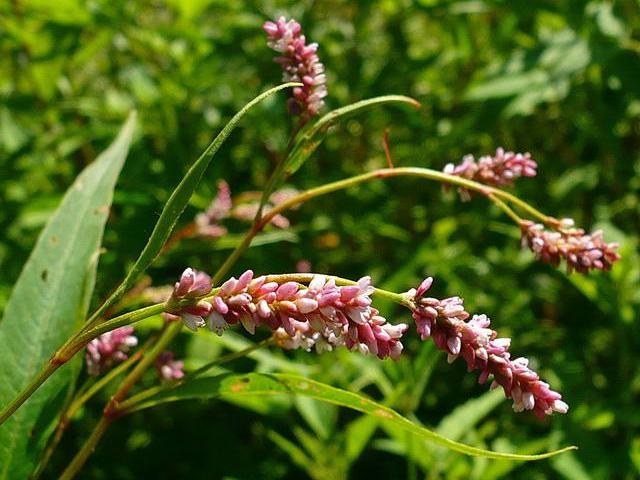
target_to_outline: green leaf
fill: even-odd
[[[288,176],[296,172],[306,161],[322,142],[329,128],[341,120],[357,113],[362,110],[381,104],[390,103],[407,103],[419,109],[420,103],[414,99],[400,95],[387,95],[360,101],[332,111],[326,114],[315,123],[302,130],[297,138],[293,148],[284,165],[284,175]]]
[[[128,120],[111,146],[80,174],[43,230],[14,288],[0,326],[0,406],[5,406],[26,386],[60,345],[76,330],[85,318],[93,289],[103,232],[112,200],[114,187],[128,152],[135,126],[135,114],[131,114]],[[26,478],[33,469],[52,429],[73,378],[79,371],[72,365],[67,365],[43,385],[19,410],[0,427],[0,479]]]
[[[275,87],[257,96],[235,114],[191,167],[174,190],[165,205],[153,230],[143,250],[123,281],[97,311],[91,316],[90,321],[96,320],[126,292],[133,286],[141,274],[146,270],[162,251],[163,247],[173,230],[180,216],[184,210],[210,162],[221,146],[249,110],[265,99],[283,89],[298,85],[297,83],[287,83]]]
[[[314,462],[307,456],[305,452],[295,444],[278,433],[274,431],[269,431],[268,434],[269,439],[275,443],[281,450],[283,450],[296,465],[305,470]]]
[[[252,396],[261,395],[296,394],[344,407],[370,415],[384,423],[388,422],[423,439],[461,453],[469,455],[500,459],[508,459],[524,461],[544,459],[575,448],[571,447],[536,455],[522,455],[489,451],[453,441],[410,421],[395,411],[360,394],[344,390],[305,378],[286,374],[262,374],[252,373],[243,375],[223,375],[215,377],[195,379],[174,389],[166,390],[159,393],[136,406],[133,410],[139,410],[167,402],[190,399],[200,399],[235,396]]]
[[[456,408],[441,421],[436,429],[438,433],[451,439],[456,440],[462,438],[464,434],[471,430],[476,424],[498,405],[504,402],[504,394],[501,389],[497,389],[485,393],[479,397],[469,400],[462,405]]]

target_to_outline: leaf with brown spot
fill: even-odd
[[[411,421],[394,410],[376,402],[358,393],[348,391],[305,378],[287,374],[269,374],[251,373],[242,375],[228,374],[213,377],[197,378],[171,389],[164,390],[134,406],[131,411],[137,411],[168,402],[191,399],[229,398],[246,396],[289,395],[295,394],[358,411],[378,418],[380,422],[388,422],[425,440],[463,454],[488,458],[527,461],[544,459],[577,448],[572,446],[542,454],[524,455],[491,451],[475,447],[454,441]],[[246,389],[237,390],[239,382],[245,382]]]

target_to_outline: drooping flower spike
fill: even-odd
[[[303,83],[303,86],[293,88],[293,96],[289,103],[289,112],[294,115],[300,115],[304,118],[316,116],[324,104],[323,98],[327,95],[326,78],[324,71],[324,66],[320,61],[317,54],[318,43],[306,44],[306,38],[302,33],[302,29],[299,23],[292,19],[288,20],[284,17],[280,17],[276,22],[268,21],[262,26],[267,34],[269,47],[282,54],[274,59],[283,68],[283,81],[289,82],[293,81]]]
[[[516,412],[531,410],[540,418],[553,413],[566,413],[569,409],[560,394],[550,389],[548,384],[540,380],[539,375],[528,367],[528,360],[522,357],[512,360],[509,351],[511,339],[498,337],[497,332],[489,328],[490,320],[486,315],[475,315],[469,320],[470,314],[464,309],[463,300],[459,297],[453,297],[442,300],[424,296],[433,283],[433,278],[426,278],[418,288],[409,290],[405,295],[410,304],[418,332],[423,340],[432,338],[437,348],[447,353],[449,364],[461,357],[466,361],[468,371],[480,370],[479,383],[484,383],[491,374],[493,378],[492,388],[502,387],[507,398],[513,399],[513,408]]]
[[[521,222],[522,244],[532,250],[540,260],[557,267],[563,259],[566,263],[568,272],[577,271],[585,274],[592,270],[601,270],[606,271],[610,270],[613,264],[621,258],[617,250],[619,246],[617,243],[605,243],[601,229],[587,235],[583,229],[575,228],[573,220],[569,219],[564,219],[557,222],[559,227],[557,231],[546,230],[543,225],[528,221]]]
[[[259,326],[264,325],[273,331],[273,339],[283,348],[315,349],[319,352],[341,346],[386,358],[398,359],[403,349],[401,338],[408,328],[406,324],[390,325],[371,304],[371,294],[375,291],[368,276],[361,279],[355,285],[337,286],[334,280],[321,275],[313,275],[307,286],[289,281],[282,283],[267,280],[265,276],[254,278],[252,270],[247,270],[237,279],[233,277],[224,283],[212,296],[197,302],[209,305],[206,318],[194,323],[188,312],[192,307],[173,307],[172,315],[179,315],[187,326],[193,329],[207,325],[209,329],[220,335],[231,325],[240,324],[252,335]],[[479,382],[484,383],[489,376],[493,377],[492,389],[501,385],[507,397],[512,399],[514,411],[532,410],[539,418],[554,413],[565,413],[568,409],[560,394],[550,389],[529,366],[526,357],[512,360],[509,351],[511,339],[498,337],[497,332],[489,328],[490,320],[486,315],[475,315],[469,320],[470,314],[465,310],[462,298],[456,296],[442,300],[424,296],[433,283],[432,278],[427,278],[416,288],[404,293],[402,304],[410,308],[422,341],[432,338],[438,349],[446,352],[450,363],[460,357],[464,358],[469,371],[480,370]],[[175,290],[179,293],[194,286],[190,279],[196,273],[188,268],[182,277],[191,287],[181,286],[182,280],[176,284]]]
[[[473,155],[464,155],[462,163],[456,165],[449,163],[443,169],[444,173],[458,176],[491,186],[499,187],[512,185],[515,179],[522,177],[532,177],[536,176],[537,163],[531,157],[530,153],[517,153],[506,151],[500,146],[494,156],[487,155],[481,157],[476,161]],[[461,187],[459,191],[464,200],[468,200],[471,192]]]
[[[138,344],[138,340],[134,334],[134,328],[129,326],[124,326],[105,333],[94,339],[86,347],[85,359],[88,373],[93,376],[97,376],[106,372],[116,364],[121,362],[127,359],[129,350]]]

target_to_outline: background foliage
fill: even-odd
[[[259,273],[293,271],[298,260],[309,260],[314,271],[358,277],[369,273],[382,288],[404,291],[428,273],[437,277],[436,294],[462,293],[470,310],[488,313],[501,333],[514,338],[514,354],[527,354],[571,405],[570,414],[542,423],[527,415],[514,415],[507,402],[477,386],[461,365],[451,366],[427,344],[409,340],[405,358],[397,363],[377,361],[344,351],[321,355],[264,351],[229,367],[236,371],[289,371],[365,393],[449,436],[479,446],[530,453],[566,444],[579,444],[580,451],[549,461],[522,465],[469,458],[437,449],[368,419],[306,400],[182,403],[142,412],[115,424],[86,467],[89,478],[177,478],[297,478],[305,473],[315,478],[422,477],[426,474],[457,478],[498,478],[515,474],[523,478],[635,478],[640,472],[640,371],[638,367],[640,295],[638,241],[640,226],[640,10],[636,1],[519,2],[410,0],[271,2],[193,0],[139,1],[14,0],[0,4],[0,264],[0,310],[42,226],[80,170],[111,141],[130,109],[137,108],[141,126],[117,188],[98,274],[96,303],[116,285],[140,250],[172,188],[215,133],[249,99],[281,79],[260,27],[264,20],[282,13],[300,19],[310,39],[317,41],[328,72],[331,108],[387,92],[411,95],[424,103],[420,111],[390,107],[368,111],[332,130],[323,146],[290,182],[300,189],[385,165],[381,142],[383,130],[389,128],[395,164],[439,167],[468,153],[489,154],[498,146],[531,153],[539,163],[539,177],[519,184],[518,193],[551,215],[574,217],[581,226],[606,229],[609,238],[621,241],[623,258],[610,274],[571,275],[539,264],[518,248],[518,230],[480,198],[465,204],[436,186],[405,179],[370,184],[315,201],[289,214],[293,227],[290,231],[269,230],[235,269],[250,267]],[[235,193],[260,189],[284,147],[291,126],[280,95],[253,111],[223,148],[182,220],[185,224],[211,201],[218,178],[226,178]],[[186,264],[212,272],[237,241],[245,226],[239,223],[221,240],[184,240],[149,271],[157,286],[172,281]],[[247,342],[243,336],[182,335],[178,349],[192,367]],[[83,412],[54,458],[51,475],[67,462],[102,411],[98,400]],[[389,306],[383,311],[392,322],[404,321],[406,314]]]

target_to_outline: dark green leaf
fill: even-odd
[[[75,331],[85,318],[94,286],[100,246],[113,195],[113,189],[128,152],[135,126],[135,114],[132,114],[111,146],[80,174],[43,230],[15,286],[7,306],[0,328],[0,406],[5,406],[25,387],[59,346]],[[6,422],[0,428],[0,479],[25,479],[33,468],[50,434],[77,368],[67,365],[51,378]]]

